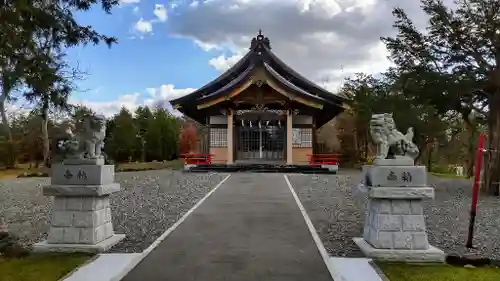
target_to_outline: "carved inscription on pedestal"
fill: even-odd
[[[397,175],[393,172],[395,171],[390,171],[387,177],[387,180],[390,181],[396,181],[397,179]]]
[[[402,181],[408,183],[412,182],[412,176],[410,172],[406,171],[403,172],[402,171],[400,177]],[[387,178],[388,181],[397,181],[398,179],[398,175],[393,171],[389,171]]]
[[[405,182],[412,182],[412,176],[410,172],[403,172],[402,175],[402,180]]]
[[[70,170],[67,169],[64,174],[64,176],[67,180],[71,180],[73,177],[73,175]]]
[[[77,174],[76,179],[81,180],[86,180],[88,178],[86,172],[82,170],[78,170],[76,174]],[[68,169],[67,168],[64,174],[64,177],[68,180],[70,180],[74,178],[74,176],[72,172]]]
[[[52,173],[51,184],[62,185],[98,185],[109,184],[113,183],[114,177],[114,167],[110,165],[64,165],[58,164],[53,166]]]
[[[79,170],[77,176],[77,178],[81,180],[85,180],[87,179],[87,175],[85,171]]]

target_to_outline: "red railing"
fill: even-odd
[[[187,154],[181,154],[181,158],[183,158],[185,164],[195,164],[197,165],[202,164],[200,165],[212,164],[212,159],[214,155],[212,154],[205,154],[193,153],[189,153]]]
[[[308,154],[308,159],[309,165],[338,165],[340,158],[341,154]]]

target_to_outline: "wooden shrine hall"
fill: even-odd
[[[307,164],[315,146],[316,138],[316,130],[347,108],[345,97],[329,92],[310,81],[289,67],[272,52],[270,40],[259,31],[258,35],[252,39],[249,52],[231,68],[214,80],[192,93],[171,101],[173,107],[185,115],[208,127],[208,151],[203,152],[211,155],[211,164],[253,164],[264,163],[291,164]]]

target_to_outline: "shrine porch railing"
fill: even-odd
[[[308,154],[308,161],[309,165],[339,165],[341,154]]]
[[[181,154],[181,158],[184,159],[184,164],[187,165],[208,165],[212,164],[213,154],[193,153],[189,153],[185,154]]]

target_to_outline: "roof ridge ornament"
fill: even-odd
[[[262,34],[262,29],[259,29],[258,34],[258,35],[251,40],[251,43],[250,50],[257,50],[262,48],[263,46],[269,48],[267,49],[271,49],[270,42],[270,40]]]

